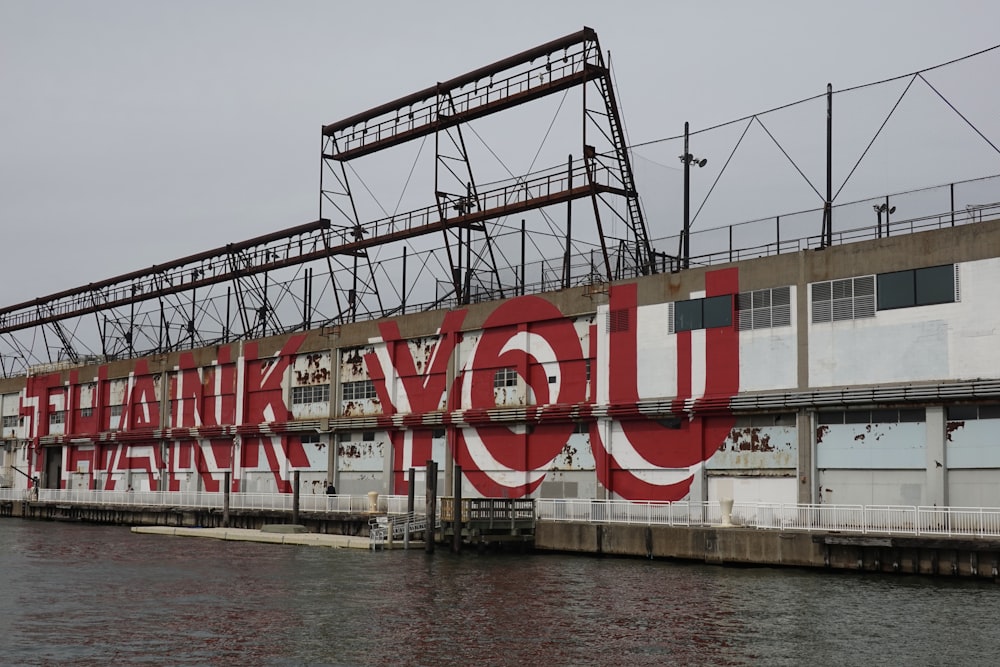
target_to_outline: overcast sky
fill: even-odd
[[[3,252],[0,268],[0,304],[11,304],[318,218],[319,143],[321,126],[588,26],[594,28],[611,57],[628,135],[633,144],[680,134],[686,119],[696,130],[824,92],[827,82],[841,89],[926,68],[1000,43],[1000,3],[990,0],[945,3],[916,0],[877,2],[593,2],[589,1],[425,2],[83,1],[60,2],[0,0],[0,223]],[[852,187],[859,197],[1000,172],[1000,157],[924,87],[917,98],[930,114],[917,123],[929,140],[945,133],[961,153],[890,160],[889,149],[873,150],[875,168],[860,171]],[[999,51],[993,51],[964,68],[927,76],[994,143],[1000,146]],[[816,183],[822,182],[824,108],[822,101],[801,120],[817,149],[803,159]],[[855,140],[854,155],[865,146],[903,88],[899,86],[856,103],[873,107],[866,135]],[[646,164],[676,178],[678,146],[655,144],[637,151],[637,170]],[[730,148],[711,146],[712,166],[719,167]],[[782,213],[786,202],[765,201],[766,215]],[[652,234],[677,233],[671,218]],[[911,136],[900,136],[901,145],[923,144]],[[839,157],[841,172],[854,161]]]

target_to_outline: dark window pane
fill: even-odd
[[[985,404],[979,406],[979,419],[1000,419],[1000,404]]]
[[[877,294],[878,304],[878,309],[882,310],[914,306],[916,304],[914,294],[914,271],[900,271],[878,275],[878,290]]]
[[[925,410],[921,408],[915,408],[913,409],[905,409],[899,410],[899,422],[922,422],[926,421]]]
[[[945,266],[930,267],[916,270],[916,305],[923,305],[954,302],[954,265],[943,265]]]
[[[732,325],[732,295],[723,295],[704,299],[703,302],[703,326],[706,328],[727,327]]]
[[[675,303],[674,313],[675,327],[675,332],[699,329],[703,328],[702,321],[702,299],[696,299],[694,300],[680,301]]]
[[[817,416],[817,420],[819,424],[844,424],[844,412],[819,412]]]
[[[871,423],[895,423],[899,421],[899,415],[898,410],[887,409],[889,410],[873,410],[871,413]]]
[[[973,420],[978,418],[978,406],[972,405],[956,405],[947,407],[947,417],[948,421],[954,421]]]
[[[865,410],[861,411],[847,411],[844,413],[845,419],[845,423],[850,424],[866,424],[871,423],[871,415],[869,411]]]

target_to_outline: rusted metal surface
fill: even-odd
[[[361,138],[369,129],[377,136],[372,138],[372,143],[379,142],[382,135],[392,135],[391,129],[400,125],[412,124],[410,131],[420,131],[413,138],[435,131],[436,124],[446,120],[438,118],[433,112],[436,99],[440,96],[452,96],[461,95],[461,89],[470,84],[477,84],[486,81],[485,87],[496,87],[498,75],[509,86],[509,79],[520,74],[530,75],[538,67],[532,67],[532,62],[545,56],[550,66],[546,71],[552,72],[550,56],[556,55],[557,68],[565,55],[566,63],[570,62],[570,48],[574,66],[581,69],[584,62],[594,57],[588,51],[594,51],[597,36],[595,31],[586,27],[580,31],[532,48],[459,76],[389,102],[323,127],[323,136],[340,137],[344,143],[351,144],[350,138],[353,133],[344,133],[361,126]],[[529,68],[519,73],[510,72],[523,67]],[[554,91],[539,92],[535,97]],[[378,150],[385,146],[369,149]],[[490,110],[479,115],[494,112]],[[478,106],[488,106],[488,102]],[[433,104],[426,104],[430,99]]]

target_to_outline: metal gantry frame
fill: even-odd
[[[469,303],[473,296],[499,298],[517,291],[517,284],[504,284],[488,222],[519,212],[538,209],[584,197],[592,198],[602,265],[599,273],[609,280],[622,275],[655,273],[655,264],[630,165],[625,138],[611,79],[595,32],[588,28],[323,127],[320,216],[343,230],[356,229],[360,224],[346,163],[423,137],[434,136],[434,196],[437,220],[422,218],[426,228],[440,224],[451,296],[458,303]],[[462,129],[471,122],[575,87],[583,87],[582,161],[569,164],[564,178],[545,177],[546,189],[530,190],[532,174],[516,177],[489,192],[481,192]],[[376,297],[376,308],[364,308],[366,316],[377,315],[382,303],[375,274],[363,281],[355,271],[351,287],[337,285],[336,292],[347,294],[352,321],[356,317],[359,296]],[[614,212],[625,225],[626,233],[620,238],[610,238],[601,222],[604,209]],[[625,198],[626,213],[617,213],[612,206],[601,205],[609,194]],[[490,276],[489,285],[473,285],[481,275]],[[362,296],[355,287],[360,282],[367,289]],[[597,92],[588,96],[588,87]]]
[[[545,284],[545,264],[553,257],[541,257],[543,288],[569,287],[572,281],[607,280],[656,272],[655,262],[638,199],[610,74],[594,30],[584,29],[322,128],[319,220],[0,309],[0,341],[7,350],[0,358],[3,376],[18,375],[39,364],[74,363],[160,353],[404,313],[413,308],[414,287],[437,267],[445,275],[433,276],[447,291],[423,300],[424,307],[445,307],[525,293],[526,240],[539,230],[498,224],[510,216],[567,203],[566,225],[556,233],[565,252],[554,260],[560,279]],[[582,134],[578,156],[565,164],[482,185],[466,142],[468,129],[473,121],[576,87],[582,88]],[[360,184],[350,162],[426,136],[434,139],[434,192],[428,192],[425,207],[372,220],[360,216],[354,192]],[[570,201],[590,197],[596,228],[588,240],[572,236]],[[510,237],[520,240],[519,269],[502,271],[498,240]],[[441,243],[425,251],[408,251],[409,240],[440,234]],[[373,251],[390,246],[403,250],[386,260]],[[626,231],[616,237],[608,233],[609,220]],[[572,277],[571,255],[586,265]],[[575,242],[589,244],[589,249],[571,254]],[[623,213],[614,206],[624,198]]]

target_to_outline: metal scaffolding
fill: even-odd
[[[584,29],[322,128],[319,220],[0,309],[1,375],[23,374],[35,366],[134,357],[461,304],[651,273],[657,270],[637,195],[611,79],[595,31]],[[580,141],[565,164],[486,180],[467,143],[474,122],[571,89],[581,91]],[[363,217],[355,194],[363,185],[351,164],[418,139],[434,139],[433,191],[424,193],[426,204],[405,212]],[[543,212],[544,229],[505,223],[510,216],[546,209],[565,203],[565,221]],[[594,228],[572,230],[572,201],[590,198]],[[535,235],[556,239],[558,253],[536,242]],[[510,123],[512,133],[523,139],[528,132],[524,123]],[[413,249],[411,241],[430,236],[423,249]]]

